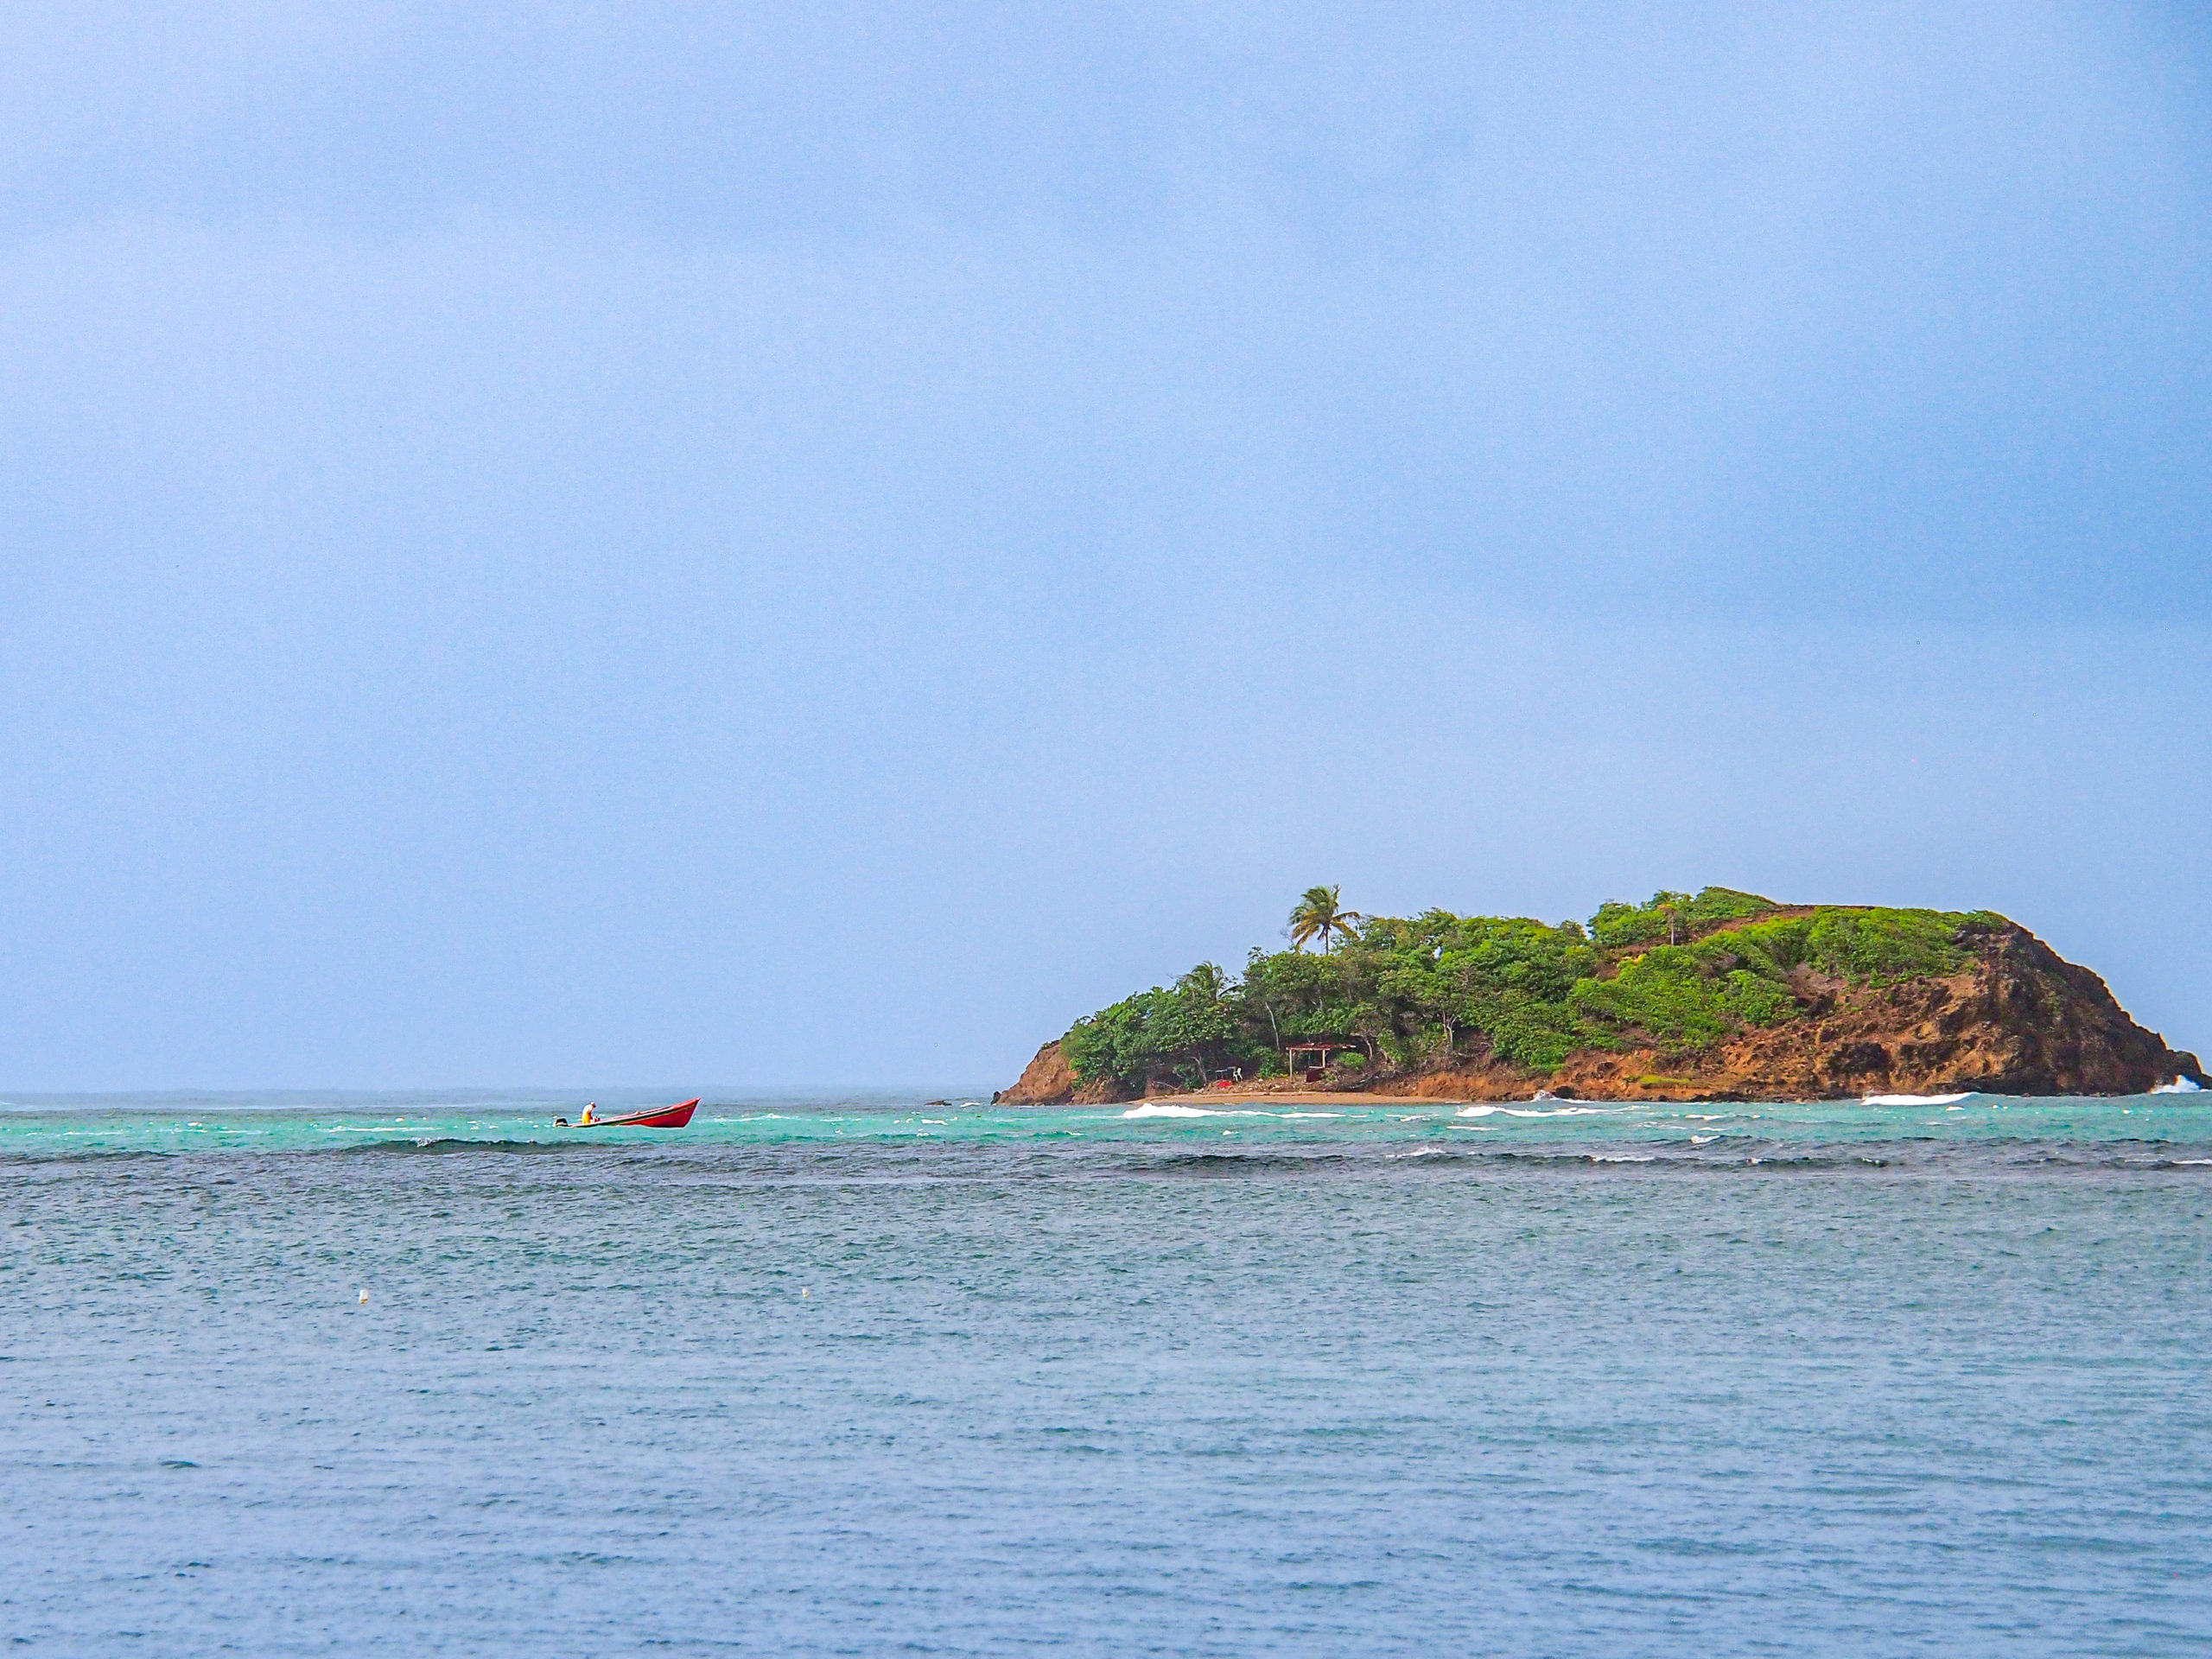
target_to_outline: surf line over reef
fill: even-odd
[[[1427,912],[1412,918],[1364,916],[1342,908],[1334,888],[1311,888],[1291,914],[1289,950],[1251,950],[1240,976],[1210,963],[1089,1015],[1041,1047],[1002,1104],[1108,1103],[1214,1092],[1406,1096],[1484,1101],[1527,1098],[1538,1092],[1593,1101],[2125,1094],[2196,1091],[2206,1085],[2199,1059],[2135,1023],[2094,971],[2063,960],[2024,926],[1993,912],[1787,904],[1731,888],[1712,887],[1604,906],[1586,924]]]

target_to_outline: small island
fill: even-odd
[[[2018,1095],[2122,1095],[2205,1082],[2197,1058],[2133,1022],[2095,973],[2064,961],[2026,929],[1994,912],[1789,904],[1720,887],[1602,906],[1586,924],[1426,912],[1414,918],[1364,916],[1342,909],[1336,888],[1313,887],[1291,913],[1287,950],[1252,950],[1238,977],[1211,962],[1088,1016],[1041,1049],[1002,1103],[1113,1103],[1230,1087],[1242,1094],[1341,1092],[1479,1101],[1527,1098],[1540,1092],[1597,1100],[1810,1099],[1976,1090]]]

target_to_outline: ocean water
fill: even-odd
[[[2212,1643],[2212,1097],[1720,1106],[1027,1110],[886,1096],[715,1099],[683,1133],[556,1131],[575,1099],[415,1096],[15,1101],[0,1108],[0,1635],[29,1653],[928,1653],[2204,1654]]]

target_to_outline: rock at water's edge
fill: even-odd
[[[1118,1099],[1108,1084],[1079,1083],[1064,1053],[1059,1039],[1044,1043],[1014,1085],[996,1096],[997,1103],[1016,1105],[1098,1104]]]
[[[1037,1105],[1066,1103],[1072,1099],[1077,1080],[1057,1039],[1044,1044],[1014,1084],[1000,1094],[997,1100],[1003,1104]]]

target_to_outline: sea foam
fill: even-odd
[[[1268,1117],[1278,1115],[1258,1110],[1205,1109],[1179,1104],[1147,1103],[1136,1106],[1119,1115],[1124,1119],[1235,1117]]]

